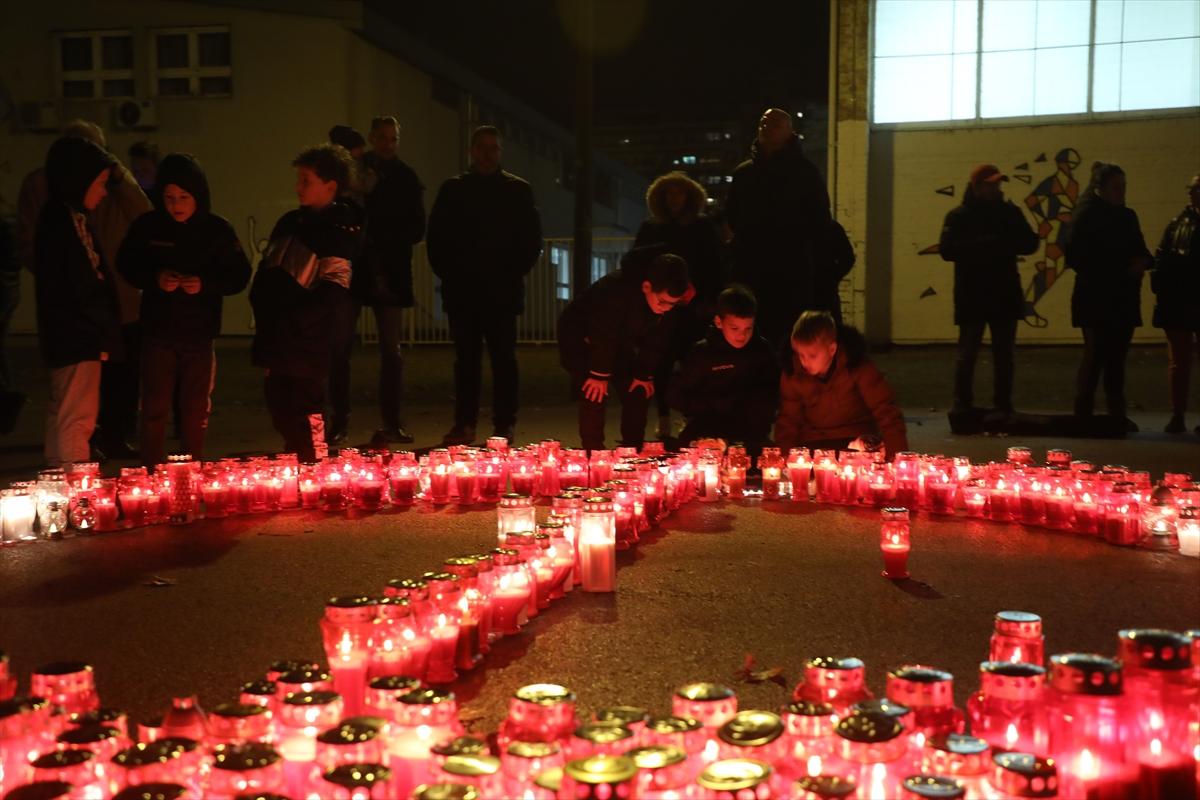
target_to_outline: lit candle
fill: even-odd
[[[459,620],[445,613],[440,613],[435,617],[430,632],[431,644],[426,679],[429,683],[438,684],[450,683],[458,677],[455,667],[456,653],[459,636]]]
[[[311,477],[304,477],[299,484],[299,489],[300,503],[302,508],[309,509],[316,508],[319,502],[321,488],[317,482]]]
[[[228,504],[228,490],[224,482],[218,478],[204,481],[201,492],[205,507],[205,518],[220,518],[226,516],[226,508]]]
[[[1071,496],[1065,487],[1060,484],[1055,486],[1052,492],[1048,492],[1045,496],[1045,523],[1047,527],[1060,530],[1069,530],[1074,521],[1074,510]]]
[[[1073,501],[1074,530],[1079,533],[1094,534],[1098,532],[1098,508],[1090,493],[1085,492]]]
[[[584,502],[580,531],[577,540],[580,556],[581,577],[582,589],[591,592],[610,592],[616,590],[616,521],[612,502],[600,498],[590,498]]]
[[[432,466],[429,475],[429,494],[430,502],[436,505],[443,505],[449,503],[450,493],[450,466],[442,462]]]
[[[342,696],[347,716],[362,714],[369,658],[371,654],[371,634],[375,627],[373,623],[377,601],[367,595],[332,597],[327,603],[320,627],[334,688]]]
[[[930,511],[936,514],[953,514],[955,510],[955,501],[956,485],[945,472],[939,472],[936,476],[925,481],[925,489]]]
[[[96,525],[95,530],[99,532],[103,532],[115,530],[117,526],[118,510],[114,498],[101,496],[96,498],[94,507],[96,519]]]
[[[908,578],[907,562],[910,550],[910,527],[908,509],[898,508],[883,508],[880,546],[884,561],[883,577],[894,580]]]
[[[144,524],[146,511],[146,497],[141,486],[134,485],[129,490],[118,495],[122,513],[129,527],[139,527]]]
[[[1179,546],[1179,551],[1181,555],[1200,559],[1200,509],[1191,507],[1180,508],[1176,530]]]

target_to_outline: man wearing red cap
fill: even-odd
[[[953,413],[966,413],[972,409],[974,368],[985,327],[990,331],[994,370],[993,405],[998,413],[1007,415],[1013,412],[1012,396],[1016,326],[1024,314],[1024,300],[1017,265],[1017,256],[1033,253],[1040,242],[1019,208],[1004,198],[1001,184],[1009,179],[994,164],[980,164],[973,169],[961,205],[947,213],[940,239],[940,253],[943,259],[955,263],[954,298],[954,322],[960,328],[955,373]]]

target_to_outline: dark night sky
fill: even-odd
[[[657,109],[682,117],[708,119],[798,100],[823,101],[827,93],[828,3],[824,0],[770,0],[754,4],[723,0],[595,0],[598,53],[595,64],[595,114],[597,123],[621,122],[632,113]],[[560,17],[560,8],[571,8],[575,0],[405,0],[368,0],[372,5],[432,45],[568,127],[574,114],[574,46]]]

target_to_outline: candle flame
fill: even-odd
[[[1086,492],[1082,495],[1081,499],[1083,503],[1091,503],[1092,501],[1091,495]]]
[[[344,631],[341,639],[338,644],[338,652],[343,660],[348,659],[349,656],[353,649],[353,640],[348,631]]]
[[[1016,723],[1010,723],[1007,728],[1005,735],[1006,748],[1010,750],[1014,749],[1019,737],[1019,733],[1015,724]]]
[[[1149,725],[1151,729],[1156,731],[1161,729],[1163,726],[1163,719],[1160,713],[1155,710],[1151,710],[1149,714]]]
[[[708,740],[705,745],[703,753],[703,759],[708,762],[716,761],[719,756],[719,746],[715,740]]]
[[[893,533],[891,537],[891,543],[899,545],[901,543],[901,539],[898,533]]]
[[[1009,661],[1012,663],[1022,663],[1022,652],[1020,646],[1015,646],[1010,656]]]
[[[923,748],[926,738],[924,732],[918,732],[912,737],[915,744],[918,749]]]
[[[1160,739],[1156,737],[1151,740],[1150,747],[1151,754],[1156,757],[1160,757],[1162,754],[1163,747]]]
[[[807,771],[809,776],[816,776],[821,774],[822,761],[819,755],[811,755],[807,762]]]
[[[438,627],[444,627],[447,623],[447,618],[444,613],[440,613],[437,619],[437,623]]]
[[[1082,779],[1091,779],[1099,776],[1100,772],[1098,761],[1089,750],[1085,748],[1081,752],[1077,762],[1077,770],[1078,776]]]
[[[389,637],[382,640],[381,646],[383,651],[391,653],[395,648],[393,640]]]
[[[885,784],[887,775],[886,766],[882,763],[877,763],[872,766],[870,780],[871,783],[869,793],[870,800],[888,800],[886,787]]]

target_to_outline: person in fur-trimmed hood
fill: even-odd
[[[780,380],[780,408],[775,427],[775,441],[784,453],[792,447],[815,447],[831,449],[873,449],[873,444],[881,439],[888,459],[908,449],[905,421],[893,391],[883,374],[867,356],[865,338],[854,327],[837,325],[828,311],[805,311],[796,321],[790,337],[791,354],[783,360],[783,373]]]
[[[715,228],[706,213],[708,198],[703,186],[684,173],[676,170],[656,178],[647,189],[646,201],[649,218],[641,224],[635,240],[635,247],[662,245],[666,252],[682,257],[687,264],[695,294],[679,317],[673,330],[673,340],[666,345],[665,355],[655,374],[658,390],[657,407],[659,420],[657,434],[660,439],[670,436],[670,407],[667,401],[668,391],[675,364],[683,360],[694,343],[705,335],[706,328],[716,311],[716,300],[726,281],[722,267],[721,244]]]

